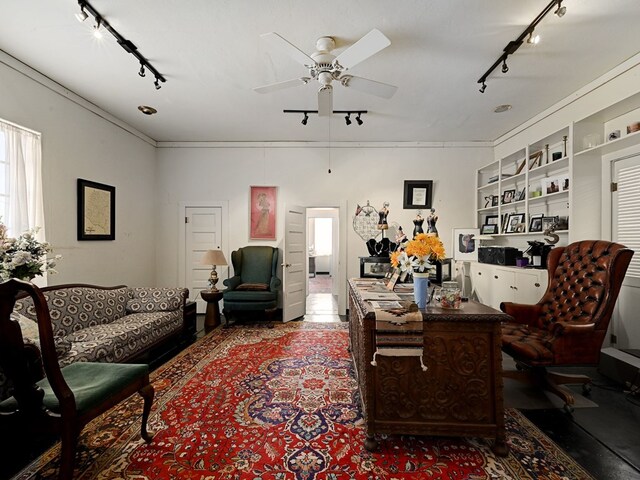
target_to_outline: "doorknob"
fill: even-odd
[[[288,268],[293,265],[289,263],[284,263],[280,265],[284,267],[286,268]]]

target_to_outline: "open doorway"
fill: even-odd
[[[308,271],[306,315],[331,315],[336,316],[338,312],[338,285],[337,276],[339,261],[339,209],[331,207],[307,208],[307,235]]]

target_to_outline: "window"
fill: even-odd
[[[319,256],[332,255],[332,226],[333,218],[315,218],[314,239],[315,255]]]
[[[28,230],[38,227],[37,240],[45,241],[41,167],[41,138],[40,134],[0,119],[0,213],[3,223],[7,226],[9,235],[16,236]]]

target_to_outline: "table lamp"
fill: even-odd
[[[216,266],[227,266],[228,264],[222,251],[220,250],[207,250],[204,254],[202,258],[200,263],[204,265],[211,265],[212,267],[211,273],[209,279],[210,291],[214,292],[218,292],[216,285],[218,278]]]

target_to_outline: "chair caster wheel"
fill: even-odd
[[[589,396],[592,390],[592,385],[589,383],[585,384],[583,384],[582,389],[583,395],[588,396]]]
[[[563,411],[567,414],[571,416],[574,410],[574,409],[571,405],[567,404],[565,404],[563,408]]]

